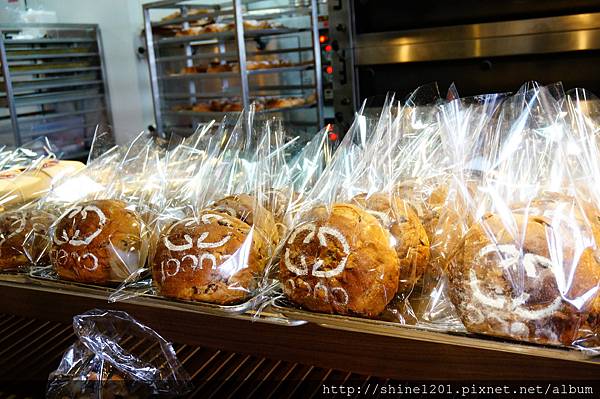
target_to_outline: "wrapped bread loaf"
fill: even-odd
[[[285,295],[295,303],[309,310],[327,313],[373,317],[379,315],[396,295],[400,273],[400,268],[397,254],[390,242],[390,237],[378,220],[367,212],[353,205],[339,203],[333,205],[329,211],[323,207],[314,208],[307,217],[307,222],[299,224],[291,233],[284,246],[279,266],[280,279]]]
[[[205,210],[195,217],[182,220],[168,225],[160,235],[155,255],[151,265],[154,282],[158,287],[161,295],[176,299],[200,301],[224,305],[239,303],[248,298],[256,288],[258,279],[263,270],[270,255],[270,244],[259,230],[233,216],[213,210]]]
[[[145,225],[137,213],[127,208],[127,204],[119,200],[93,200],[78,204],[65,212],[53,225],[51,229],[52,245],[50,255],[52,263],[60,278],[68,280],[87,283],[104,284],[118,283],[143,266],[146,251],[145,232]]]

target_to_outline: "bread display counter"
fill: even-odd
[[[177,343],[224,350],[367,375],[400,380],[517,380],[526,375],[528,380],[548,381],[556,379],[569,380],[596,379],[600,365],[597,360],[568,350],[527,345],[394,327],[387,328],[369,323],[337,323],[334,318],[311,319],[310,323],[292,322],[281,322],[277,310],[267,311],[257,320],[251,313],[226,317],[184,308],[168,302],[138,298],[111,304],[107,303],[107,294],[102,292],[80,292],[75,288],[66,286],[50,288],[34,283],[23,284],[1,281],[1,285],[4,299],[0,306],[0,313],[40,320],[69,323],[74,315],[92,308],[125,310],[137,319],[150,326],[167,339]],[[48,310],[47,303],[55,304]]]
[[[600,292],[599,225],[600,150],[598,101],[589,92],[529,82],[515,92],[460,98],[455,87],[443,98],[434,84],[418,88],[403,103],[390,96],[376,115],[362,109],[334,152],[328,128],[320,131],[297,152],[290,151],[298,139],[288,137],[283,120],[260,117],[256,105],[200,126],[191,136],[172,139],[168,144],[154,135],[141,133],[128,144],[107,150],[78,172],[56,181],[41,198],[1,216],[30,210],[48,217],[30,223],[23,217],[8,218],[3,226],[0,254],[15,261],[0,272],[1,314],[63,323],[94,308],[122,310],[171,342],[269,359],[395,381],[518,381],[597,380],[599,361]],[[126,371],[129,357],[110,359],[111,367]],[[124,334],[121,323],[109,336]],[[83,332],[75,326],[79,341]]]

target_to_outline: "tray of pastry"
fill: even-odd
[[[200,102],[194,105],[178,105],[171,109],[164,110],[165,113],[184,116],[199,116],[220,118],[226,114],[243,111],[241,102],[233,100],[213,100],[209,102]],[[254,103],[256,107],[256,112],[261,113],[278,112],[296,110],[305,108],[309,108],[315,105],[314,97],[310,96],[306,98],[296,97],[264,98],[254,99]]]
[[[284,298],[274,300],[271,305],[272,311],[280,313],[284,316],[296,320],[303,320],[307,322],[316,324],[324,328],[379,335],[461,346],[516,353],[559,359],[596,363],[600,362],[600,358],[580,348],[571,348],[520,342],[509,341],[489,336],[477,335],[469,333],[465,330],[447,331],[441,331],[437,328],[425,324],[419,325],[412,325],[380,320],[312,312],[297,308]]]
[[[201,65],[192,66],[183,68],[179,71],[162,77],[159,79],[191,79],[239,77],[239,68],[238,64],[234,62],[229,63]],[[284,60],[266,60],[262,61],[247,61],[246,66],[248,75],[253,75],[275,73],[283,73],[310,70],[314,68],[312,61],[297,64]]]
[[[219,17],[233,14],[233,9],[225,10],[210,9],[201,6],[197,8],[190,8],[184,17],[179,10],[172,13],[164,17],[159,21],[150,22],[155,31],[160,27],[159,31],[168,30],[178,30],[180,25],[178,25],[183,23],[188,22],[190,26],[205,26],[215,22],[215,17]]]
[[[176,33],[174,37],[161,37],[155,40],[159,45],[179,44],[189,42],[210,40],[211,39],[229,39],[233,40],[235,37],[235,32],[231,27],[226,30],[207,31],[201,28],[190,28]],[[274,28],[270,29],[260,29],[245,31],[245,38],[253,38],[265,36],[271,36],[292,34],[296,33],[309,32],[310,30],[306,28]]]

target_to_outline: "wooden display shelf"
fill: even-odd
[[[0,312],[38,319],[68,323],[73,316],[93,308],[126,310],[135,318],[155,329],[170,341],[268,357],[375,376],[406,380],[597,380],[600,370],[600,359],[568,356],[564,350],[566,359],[561,359],[554,349],[485,340],[485,345],[478,345],[479,339],[473,338],[473,347],[465,346],[464,339],[453,343],[450,335],[422,332],[429,335],[427,340],[404,337],[395,337],[325,328],[311,323],[293,326],[281,325],[255,320],[249,315],[231,316],[227,317],[204,314],[184,308],[178,309],[176,305],[161,306],[144,298],[135,298],[121,303],[109,303],[100,295],[87,295],[67,290],[6,281],[1,281]]]

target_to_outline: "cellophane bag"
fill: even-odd
[[[53,209],[58,216],[49,229],[51,243],[49,253],[52,266],[60,279],[84,283],[103,285],[117,285],[146,263],[151,224],[155,223],[152,209],[161,205],[164,187],[162,183],[161,157],[162,153],[153,138],[141,133],[126,147],[116,147],[101,156],[80,173],[65,181],[50,193],[41,206],[48,210]]]
[[[234,124],[226,120],[222,122],[219,131],[205,143],[208,156],[202,159],[195,174],[178,191],[173,193],[168,205],[161,213],[157,237],[149,265],[159,295],[174,299],[203,302],[222,306],[235,305],[249,301],[259,290],[265,268],[279,239],[279,235],[273,212],[269,206],[266,192],[272,178],[272,161],[279,150],[277,140],[272,141],[267,121],[255,121],[253,107],[243,112]]]
[[[370,147],[387,133],[389,108],[393,107],[393,99],[387,98],[382,113],[383,117],[376,120],[358,114],[327,167],[303,201],[290,233],[286,236],[278,255],[278,277],[285,297],[294,304],[310,311],[366,317],[375,317],[382,313],[397,292],[399,281],[399,261],[391,241],[391,236],[378,219],[354,201],[354,197],[362,192],[362,187],[357,187],[357,169],[367,163],[362,160]]]
[[[456,212],[464,218],[468,227],[448,265],[448,295],[465,327],[470,332],[529,342],[554,345],[573,345],[580,336],[580,330],[590,318],[600,282],[600,268],[598,263],[595,225],[596,205],[588,200],[597,187],[586,187],[582,195],[582,182],[593,181],[595,171],[587,167],[589,163],[584,156],[586,149],[582,142],[571,138],[574,134],[567,125],[561,104],[564,99],[556,85],[545,87],[529,84],[503,102],[493,127],[478,135],[465,138],[472,153],[457,178],[461,185],[460,192],[463,199],[455,202]],[[468,187],[472,174],[479,176],[475,189]]]
[[[160,162],[159,168],[162,172],[163,200],[160,206],[156,206],[150,211],[154,222],[150,230],[147,261],[144,267],[139,268],[129,275],[109,297],[110,302],[122,301],[140,295],[157,293],[153,280],[150,265],[159,243],[161,230],[176,219],[185,215],[190,203],[196,201],[197,190],[204,181],[211,178],[211,174],[218,162],[218,157],[223,146],[224,133],[227,117],[221,125],[213,121],[200,125],[193,134],[187,137],[171,135],[166,151]]]
[[[47,398],[117,398],[178,397],[190,391],[192,386],[190,378],[178,360],[171,344],[150,328],[138,322],[125,312],[94,309],[73,318],[73,327],[78,341],[67,349],[57,369],[50,374],[47,387]]]
[[[588,216],[597,246],[599,241],[599,216],[598,208],[600,201],[598,186],[600,179],[600,100],[594,95],[582,89],[573,89],[567,93],[562,102],[561,111],[565,116],[567,138],[572,151],[569,167],[574,180],[574,185],[577,195],[590,213]],[[573,346],[586,350],[596,355],[600,352],[600,293],[593,300],[587,317],[579,327],[577,339],[573,342]]]
[[[351,178],[355,191],[352,195],[352,202],[376,217],[388,232],[399,263],[399,278],[396,296],[386,307],[384,312],[378,315],[379,319],[414,325],[421,323],[422,315],[430,294],[437,284],[439,274],[435,272],[433,257],[437,223],[447,193],[449,161],[442,143],[439,127],[438,111],[441,101],[436,83],[417,88],[401,105],[383,109],[374,142],[368,149],[362,161],[366,166],[357,168],[358,173]],[[388,122],[382,123],[384,117]]]
[[[437,284],[439,277],[436,264],[438,243],[436,227],[448,192],[449,176],[449,160],[441,138],[438,113],[442,101],[435,83],[416,89],[396,110],[389,123],[387,139],[379,142],[365,159],[374,159],[376,163],[367,169],[370,173],[368,191],[357,197],[363,207],[379,218],[390,232],[395,242],[394,246],[400,262],[400,278],[397,295],[380,317],[392,321],[413,325],[421,323],[424,310],[431,292]]]
[[[510,94],[506,93],[490,94],[464,98],[460,98],[455,88],[448,97],[450,100],[440,105],[437,113],[439,137],[443,154],[435,162],[443,165],[434,181],[435,188],[429,191],[431,195],[425,203],[429,205],[429,212],[432,216],[427,223],[431,248],[430,268],[424,278],[426,290],[422,291],[422,310],[419,316],[420,324],[439,330],[465,330],[448,296],[446,270],[471,222],[470,215],[463,212],[474,199],[471,194],[477,187],[481,178],[478,166],[465,166],[477,163],[480,157],[472,154],[487,150],[495,145],[494,138],[489,132],[494,130],[501,105]],[[481,139],[474,142],[473,136]]]
[[[59,165],[50,143],[43,137],[13,150],[3,152],[0,161],[1,166],[4,170],[0,173],[0,207],[3,211],[0,215],[0,271],[4,272],[25,271],[32,265],[47,263],[48,259],[44,256],[47,243],[47,231],[53,219],[49,213],[36,209],[36,201],[46,193],[57,182],[64,176],[74,172],[77,168],[72,165]]]

